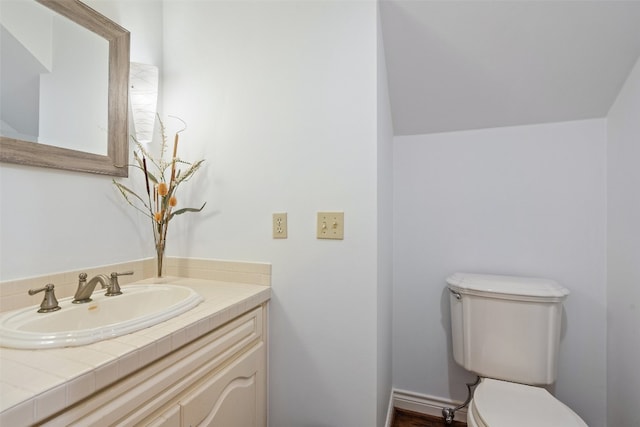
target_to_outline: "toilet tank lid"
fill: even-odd
[[[462,293],[495,294],[507,296],[516,296],[540,298],[544,299],[561,300],[570,294],[568,290],[552,280],[540,278],[482,274],[462,273],[458,272],[448,277],[447,282],[450,289]]]

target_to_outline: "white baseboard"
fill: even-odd
[[[394,390],[392,390],[390,394],[389,405],[388,403],[387,414],[385,423],[385,427],[391,427],[392,419],[393,421],[394,407],[394,399],[393,394],[394,396]]]
[[[462,402],[452,400],[423,394],[404,390],[400,390],[393,388],[391,395],[389,412],[386,427],[391,427],[391,421],[393,412],[393,408],[397,408],[424,414],[442,417],[442,409],[449,407],[453,408],[459,406]],[[455,420],[462,420],[466,421],[467,411],[466,407],[455,412]]]

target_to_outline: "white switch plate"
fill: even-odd
[[[344,240],[344,212],[317,212],[317,239],[331,239]]]
[[[287,213],[274,213],[272,220],[272,231],[274,239],[287,239]]]

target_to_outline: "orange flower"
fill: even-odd
[[[168,193],[169,189],[166,183],[162,182],[158,184],[158,194],[161,196],[166,196]]]
[[[172,196],[169,200],[169,206],[174,207],[177,205],[177,198],[174,196]]]
[[[155,212],[154,217],[154,218],[156,221],[156,222],[160,223],[162,219],[162,212]]]

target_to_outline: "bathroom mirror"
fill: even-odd
[[[22,137],[22,129],[15,130],[11,123],[7,124],[3,113],[3,131],[0,137],[0,161],[12,163],[118,176],[128,176],[128,87],[130,35],[128,31],[78,0],[35,0],[26,4],[24,0],[20,2],[3,1],[2,20],[7,22],[11,14],[6,12],[9,4],[14,3],[16,8],[37,6],[41,9],[54,12],[53,16],[43,18],[43,24],[36,28],[45,35],[36,36],[21,34],[27,41],[16,43],[32,62],[37,62],[45,71],[37,75],[32,71],[35,89],[15,90],[20,96],[9,96],[3,90],[2,111],[12,111],[14,117],[25,118],[21,105],[28,104],[26,110],[34,111],[36,117],[23,120],[31,124],[31,128],[56,128],[56,138]],[[79,75],[63,77],[60,81],[75,82],[64,89],[64,84],[50,84],[48,72],[57,63],[57,69],[64,68],[79,71]],[[2,27],[3,42],[14,36],[3,22]],[[6,61],[3,56],[3,74],[9,74],[4,67],[20,61]],[[91,131],[81,131],[86,121],[90,121]],[[74,99],[71,85],[81,87]],[[89,75],[92,67],[98,76],[93,81]],[[57,113],[53,118],[44,116],[47,111]],[[34,20],[35,13],[27,11],[30,22]],[[80,42],[80,33],[86,33],[86,41]],[[3,45],[3,55],[11,50]],[[57,90],[41,90],[48,85]],[[92,120],[89,112],[95,112],[96,120]],[[20,75],[20,71],[12,70],[13,75]],[[87,81],[97,83],[87,87]],[[87,50],[82,53],[79,43]],[[14,23],[15,28],[25,28]],[[63,24],[69,26],[59,31]],[[95,54],[105,56],[96,58]],[[40,49],[41,53],[32,53]]]

